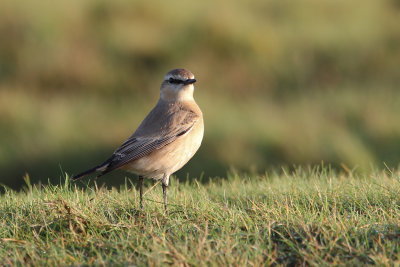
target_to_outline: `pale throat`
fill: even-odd
[[[165,101],[192,101],[194,100],[193,96],[194,86],[190,84],[178,90],[174,90],[173,88],[169,87],[162,89],[159,97]]]

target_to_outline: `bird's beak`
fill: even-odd
[[[184,80],[184,85],[187,85],[192,84],[196,82],[196,79],[189,79],[185,81]]]

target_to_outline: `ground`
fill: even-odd
[[[108,265],[112,264],[125,265],[133,264],[158,266],[167,264],[200,266],[205,265],[299,265],[353,265],[368,264],[391,265],[399,264],[400,234],[400,185],[397,171],[388,170],[365,173],[337,172],[324,167],[306,167],[290,171],[285,169],[260,175],[248,175],[232,172],[225,178],[216,178],[181,181],[174,177],[169,188],[169,215],[164,214],[160,184],[154,187],[152,181],[146,182],[145,211],[139,211],[139,196],[135,181],[117,189],[97,186],[87,186],[83,183],[71,184],[67,178],[61,185],[31,186],[28,178],[25,190],[20,192],[8,190],[0,198],[0,262],[10,265],[28,264],[37,266],[52,265]]]

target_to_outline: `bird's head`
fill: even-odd
[[[160,98],[166,101],[178,101],[193,100],[193,95],[194,87],[193,85],[196,81],[193,74],[189,71],[185,69],[175,69],[168,72],[165,76],[163,81],[161,85],[160,94]]]

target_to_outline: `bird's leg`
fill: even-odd
[[[162,184],[164,200],[164,206],[166,215],[168,215],[167,204],[167,188],[169,184],[169,176],[168,174],[164,174],[164,176],[162,180]]]
[[[163,191],[164,201],[164,206],[166,214],[168,215],[167,204],[167,185],[164,184],[164,181],[162,184]]]
[[[143,176],[139,176],[139,184],[140,200],[140,206],[141,210],[145,209],[143,207]]]

